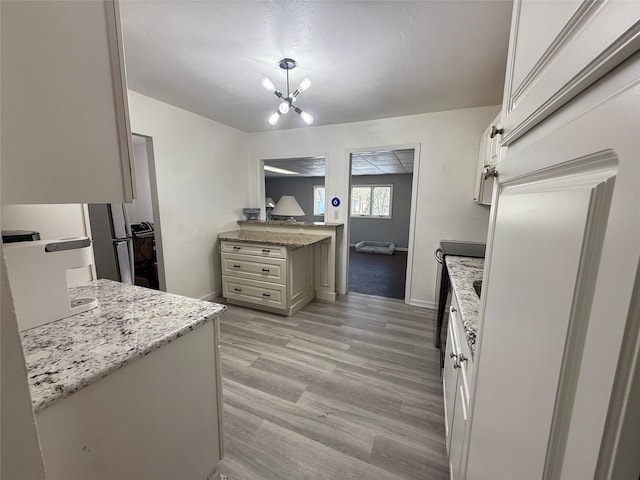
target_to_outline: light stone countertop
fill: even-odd
[[[246,243],[257,243],[271,245],[299,247],[303,247],[315,244],[331,237],[330,235],[309,234],[276,232],[272,232],[257,230],[238,230],[240,231],[221,232],[218,236],[221,241],[232,241]]]
[[[325,229],[329,228],[333,229],[345,225],[341,223],[313,222],[309,222],[299,221],[293,222],[281,220],[241,220],[237,222],[240,226],[245,225],[259,225],[267,227],[271,225],[278,226],[288,226],[293,228],[298,227],[313,229]]]
[[[458,256],[446,256],[445,259],[449,274],[453,291],[454,291],[459,305],[464,329],[468,344],[473,355],[475,351],[476,333],[479,319],[480,299],[477,295],[473,287],[473,282],[477,280],[482,280],[484,263],[484,259]]]
[[[21,333],[27,369],[27,373],[34,411],[38,412],[154,350],[178,338],[211,320],[226,310],[226,306],[181,296],[106,280],[97,280],[85,286],[70,288],[71,297],[97,297],[99,306],[90,311],[26,330]]]

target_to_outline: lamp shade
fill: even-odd
[[[265,207],[268,208],[273,208],[277,205],[271,197],[266,197],[265,202]]]
[[[298,216],[304,216],[305,214],[301,207],[293,196],[285,195],[280,198],[280,199],[273,211],[271,213],[274,215],[289,217]]]

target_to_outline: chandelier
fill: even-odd
[[[262,83],[263,87],[273,93],[283,101],[278,105],[278,110],[268,118],[269,125],[276,125],[281,115],[285,114],[292,110],[299,114],[304,121],[309,125],[313,123],[313,117],[294,104],[299,94],[310,87],[312,81],[308,78],[304,78],[298,87],[294,92],[290,93],[289,82],[289,70],[294,69],[297,65],[294,59],[288,58],[284,58],[279,63],[280,68],[286,70],[287,87],[285,96],[282,92],[278,90],[270,79],[266,77],[262,79]]]

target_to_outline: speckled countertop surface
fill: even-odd
[[[475,352],[476,333],[479,319],[480,300],[473,287],[473,282],[477,280],[482,280],[483,273],[484,259],[480,258],[476,258],[455,256],[446,256],[445,259],[449,274],[453,290],[455,292],[460,308],[463,325],[468,343],[472,354]]]
[[[269,221],[262,220],[241,220],[237,222],[240,226],[245,225],[249,226],[254,225],[258,225],[268,227],[269,225],[295,227],[309,228],[314,229],[324,229],[329,228],[333,229],[344,225],[341,223],[313,222],[294,222],[279,220],[267,220]]]
[[[271,232],[256,230],[243,230],[239,231],[221,232],[218,239],[226,241],[233,241],[245,243],[258,243],[272,245],[299,247],[308,246],[319,242],[330,237],[330,235],[322,235],[314,234],[314,235],[298,233]]]
[[[35,412],[41,411],[58,400],[64,398],[135,360],[193,330],[226,310],[226,306],[106,280],[98,280],[87,285],[70,289],[71,297],[97,297],[99,304],[95,309],[21,332],[33,407]]]

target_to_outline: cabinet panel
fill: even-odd
[[[280,258],[286,258],[286,247],[278,246],[244,243],[235,243],[224,241],[221,244],[221,251],[224,253],[234,253],[248,255],[254,255],[263,257]]]
[[[234,300],[238,300],[272,308],[283,309],[287,308],[286,295],[286,286],[271,283],[248,280],[225,276],[223,276],[223,296],[228,299]]]
[[[453,366],[455,361],[454,356],[458,354],[455,335],[453,331],[453,324],[450,317],[447,330],[447,334],[445,355],[443,377],[444,405],[445,415],[446,443],[447,451],[450,451],[452,425],[455,412],[455,401],[457,388],[458,372]]]
[[[1,2],[2,107],[1,111],[2,203],[91,203],[130,202],[134,196],[132,150],[118,4],[108,0],[91,2]]]
[[[640,58],[626,63],[509,148],[507,157],[501,162],[497,201],[493,210],[485,266],[484,303],[476,350],[478,358],[467,470],[474,479],[505,478],[594,478],[612,391],[614,378],[640,252],[640,217],[636,214],[640,198],[640,142],[631,133],[640,129],[638,111]]]
[[[233,275],[239,277],[282,284],[286,283],[286,259],[259,258],[251,256],[228,254],[222,253],[222,271],[223,275]]]
[[[540,2],[533,0],[516,0],[514,4],[503,104],[503,119],[505,130],[503,145],[510,144],[627,58],[640,48],[640,2],[613,0],[598,2],[588,0],[578,1]]]

